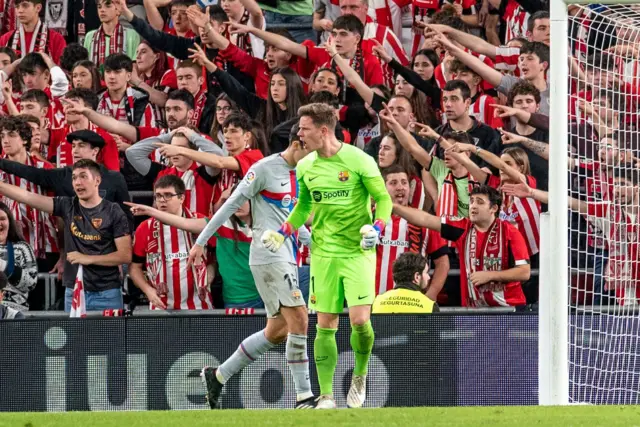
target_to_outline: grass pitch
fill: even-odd
[[[374,426],[395,427],[424,426],[432,427],[473,426],[491,427],[496,426],[514,427],[537,426],[571,427],[576,426],[611,426],[640,427],[640,406],[573,406],[569,407],[469,407],[447,408],[390,408],[376,409],[305,411],[281,410],[247,410],[124,412],[31,413],[0,413],[0,427],[133,427],[169,426],[174,427],[206,427],[217,426],[240,427],[284,426],[315,426],[322,427],[345,426]]]

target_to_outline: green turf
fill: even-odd
[[[64,426],[111,427],[156,427],[160,426],[183,427],[227,426],[232,427],[292,426],[316,426],[320,427],[347,426],[380,426],[391,427],[426,426],[430,427],[477,426],[485,427],[502,426],[516,427],[529,426],[549,426],[560,427],[583,426],[623,426],[627,427],[640,426],[640,406],[572,406],[568,407],[476,407],[454,408],[393,408],[325,411],[259,410],[191,411],[153,412],[84,412],[49,414],[45,413],[0,413],[0,427],[60,427]]]

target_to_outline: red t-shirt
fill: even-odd
[[[230,188],[242,179],[252,165],[264,157],[261,151],[256,149],[246,149],[236,156],[234,156],[239,165],[240,169],[239,171],[235,171],[227,169],[223,169],[220,174],[216,183],[213,188],[213,194],[211,202],[211,214],[215,214],[213,207],[219,200],[222,194],[226,189]]]
[[[192,179],[185,176],[186,172],[180,172],[174,167],[165,168],[157,174],[156,180],[165,175],[175,175],[182,179],[187,187],[185,194],[183,205],[189,211],[208,216],[210,212],[210,202],[212,197],[213,189],[212,184],[203,178],[199,172],[201,167],[194,161],[189,171],[193,174],[192,188],[189,182]]]
[[[475,227],[468,218],[442,217],[441,236],[446,239],[454,242],[459,254],[460,264],[461,297],[463,306],[477,307],[488,306],[518,306],[526,304],[526,300],[520,282],[493,282],[478,286],[473,286],[469,279],[473,267],[469,265],[467,249],[471,228]],[[512,225],[497,218],[498,226],[502,227],[502,250],[507,260],[507,265],[502,264],[502,271],[529,263],[528,249],[521,233]],[[476,255],[484,257],[487,263],[487,258],[482,254],[485,243],[487,232],[476,231]],[[488,242],[487,249],[498,249],[499,242]],[[480,265],[476,271],[484,271]],[[477,259],[470,262],[479,263]]]
[[[50,134],[48,154],[48,160],[51,161],[55,158],[56,167],[64,167],[73,165],[73,158],[71,145],[66,138],[69,133],[73,132],[68,125],[63,128],[57,129],[53,129]],[[89,129],[99,134],[105,141],[105,145],[100,151],[96,159],[98,163],[102,164],[109,170],[120,171],[119,154],[117,145],[114,139],[109,133],[102,129],[91,124]]]

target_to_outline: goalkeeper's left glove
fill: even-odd
[[[262,243],[265,248],[273,253],[277,252],[283,244],[286,238],[290,236],[293,232],[293,228],[290,224],[285,222],[282,226],[278,231],[268,230],[264,232],[261,238]]]
[[[382,220],[376,220],[373,225],[366,224],[360,229],[360,233],[362,238],[361,243],[361,248],[364,250],[368,250],[374,248],[378,242],[379,236],[381,232],[385,225]]]

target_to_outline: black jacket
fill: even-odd
[[[469,143],[475,146],[479,147],[499,156],[502,150],[502,144],[500,134],[494,129],[487,125],[480,122],[473,117],[471,117],[473,124],[471,128],[465,132],[469,135]],[[443,125],[439,126],[435,130],[439,135],[444,136],[453,132],[449,122]],[[485,167],[486,163],[474,154],[471,158],[474,162],[481,167]],[[442,148],[438,148],[437,156],[440,158],[444,158],[444,151]]]
[[[0,159],[0,170],[27,180],[48,190],[53,191],[55,196],[60,196],[75,197],[76,195],[73,189],[72,182],[72,168],[68,167],[51,169],[41,169],[31,166],[24,165],[16,162],[4,159]],[[100,165],[102,176],[102,180],[99,188],[101,197],[106,200],[119,204],[129,220],[133,230],[133,217],[128,206],[122,203],[131,201],[129,195],[124,177],[121,173],[115,171],[111,171]]]
[[[202,44],[200,37],[188,38],[171,35],[155,29],[146,22],[135,16],[131,23],[134,30],[146,41],[154,48],[165,52],[180,60],[187,60],[191,54],[188,49],[194,49],[194,44]],[[255,87],[252,78],[238,70],[233,64],[227,62],[226,67],[228,72],[242,84],[248,91],[255,92]],[[210,95],[216,97],[222,92],[216,82],[207,77],[207,84]],[[206,49],[207,58],[216,58],[218,54],[218,49]]]

